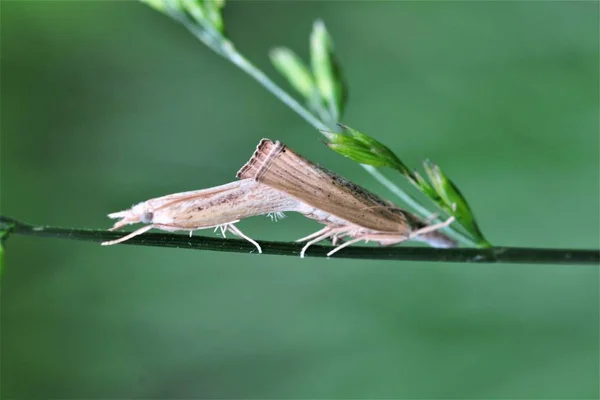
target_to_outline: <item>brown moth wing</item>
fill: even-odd
[[[188,196],[181,196],[162,206],[155,212],[155,216],[160,217],[160,210],[167,206],[169,211],[164,223],[174,225],[183,230],[211,227],[241,219],[275,212],[294,211],[299,207],[299,200],[253,180],[242,180],[240,185],[225,185],[215,190],[199,191]],[[155,223],[161,223],[155,219]]]
[[[178,203],[185,203],[191,201],[201,201],[219,195],[223,195],[227,193],[232,193],[239,191],[240,187],[244,186],[245,181],[237,181],[227,184],[210,188],[190,191],[172,194],[150,199],[145,202],[152,211],[156,212],[163,209],[167,209]]]
[[[248,217],[277,212],[302,210],[307,207],[295,198],[258,182],[254,178],[236,181],[216,187],[173,194],[151,199],[133,206],[131,209],[109,214],[110,219],[121,218],[111,229],[118,229],[128,224],[143,223],[151,223],[158,228],[171,231],[180,230],[193,230],[217,226]],[[143,217],[149,218],[143,222]]]
[[[262,139],[253,156],[238,172],[237,176],[242,179],[253,178],[266,185],[284,192],[298,199],[303,202],[354,224],[381,232],[390,232],[404,234],[408,234],[411,229],[404,212],[398,208],[389,206],[386,202],[375,195],[332,172],[307,160],[279,142],[274,142],[268,139]]]

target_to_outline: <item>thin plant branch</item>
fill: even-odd
[[[600,250],[558,249],[540,249],[509,247],[439,249],[427,247],[404,247],[347,247],[330,258],[378,260],[475,263],[512,263],[578,265],[598,265],[600,261]],[[200,236],[189,237],[188,235],[159,233],[147,233],[128,240],[122,244],[202,250],[247,253],[256,253],[256,247],[244,240],[215,238]],[[19,235],[77,240],[97,243],[122,237],[124,233],[120,232],[40,226],[33,226],[9,217],[0,216],[0,228],[4,231]],[[299,256],[303,243],[259,241],[264,254],[277,255]],[[305,256],[323,258],[333,247],[312,245]]]
[[[331,127],[325,124],[318,119],[289,94],[276,84],[263,72],[255,66],[235,48],[231,42],[221,35],[208,36],[205,31],[193,23],[183,14],[175,10],[171,9],[169,15],[188,29],[190,33],[214,51],[230,61],[254,79],[278,99],[286,105],[312,126],[319,130],[331,129]]]

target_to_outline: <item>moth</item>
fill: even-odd
[[[275,220],[285,212],[297,212],[323,223],[342,224],[342,221],[283,192],[251,179],[243,179],[226,184],[206,189],[177,193],[151,199],[135,205],[129,209],[109,214],[110,219],[119,219],[110,230],[116,230],[131,224],[145,223],[144,226],[116,240],[103,242],[102,245],[112,245],[121,243],[155,228],[166,231],[187,231],[192,235],[193,231],[213,228],[220,231],[224,238],[227,231],[245,239],[254,245],[259,253],[263,253],[260,244],[242,232],[236,225],[242,219],[262,215],[271,215]]]
[[[286,212],[297,212],[326,226],[321,230],[298,240],[306,243],[300,254],[303,258],[309,246],[328,238],[336,247],[328,253],[328,257],[346,246],[362,241],[372,241],[384,245],[392,245],[411,239],[423,241],[435,247],[453,247],[457,244],[438,229],[451,223],[453,218],[435,225],[429,225],[424,221],[326,169],[307,160],[279,142],[263,139],[250,159],[237,174],[240,180],[212,188],[172,194],[148,200],[135,205],[129,209],[109,214],[109,218],[119,219],[110,230],[116,230],[128,225],[140,223],[144,226],[118,239],[101,243],[111,245],[121,243],[154,228],[166,231],[188,231],[191,235],[195,230],[210,229],[220,230],[223,236],[230,232],[251,242],[260,254],[262,250],[257,242],[242,232],[236,225],[242,219],[260,215],[276,216]]]
[[[214,228],[219,229],[224,237],[227,231],[247,240],[255,246],[260,254],[262,250],[258,243],[240,231],[235,224],[242,219],[258,215],[271,214],[275,215],[284,211],[300,210],[303,206],[300,201],[294,198],[251,179],[243,179],[219,186],[205,189],[172,194],[148,200],[140,203],[127,210],[108,214],[110,219],[119,219],[110,230],[116,230],[130,224],[142,223],[146,225],[127,235],[116,240],[104,242],[101,245],[111,245],[123,242],[154,228],[166,231],[189,231],[190,235],[196,230]]]
[[[331,239],[334,245],[341,239],[348,239],[329,252],[329,256],[347,246],[361,241],[378,243],[382,245],[393,245],[409,240],[417,240],[425,242],[434,247],[456,247],[456,242],[438,230],[453,222],[454,216],[438,224],[429,225],[418,217],[380,198],[374,194],[338,175],[304,158],[280,142],[262,138],[251,158],[237,173],[239,179],[251,179],[284,193],[319,211],[316,215],[304,214],[310,218],[316,219],[326,225],[323,229],[299,240],[307,242],[301,253],[302,258],[311,245],[326,239]]]

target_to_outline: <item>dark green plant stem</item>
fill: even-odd
[[[349,247],[335,254],[332,258],[409,261],[480,263],[525,263],[575,265],[598,265],[600,261],[600,250],[550,249],[539,249],[508,247],[440,249],[425,247]],[[122,244],[203,250],[248,253],[256,253],[255,247],[246,241],[237,239],[225,239],[196,236],[191,237],[183,234],[149,233],[132,238]],[[30,236],[58,238],[94,242],[101,242],[122,237],[125,233],[119,232],[37,226],[33,226],[8,217],[0,216],[0,226],[3,231],[9,231],[13,234]],[[304,244],[260,241],[264,254],[298,256]],[[315,245],[310,247],[306,255],[310,257],[325,257],[332,247]]]

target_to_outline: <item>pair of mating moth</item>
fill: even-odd
[[[434,247],[454,247],[457,243],[437,229],[450,225],[454,218],[432,225],[386,201],[334,173],[307,160],[279,142],[262,139],[250,160],[236,173],[239,180],[214,188],[178,193],[156,198],[140,203],[127,210],[109,214],[109,218],[120,219],[110,230],[115,230],[130,224],[142,223],[146,225],[119,239],[102,243],[108,245],[120,243],[155,228],[167,231],[189,231],[191,235],[194,230],[213,228],[219,229],[224,237],[227,231],[248,240],[262,253],[260,245],[237,228],[235,224],[244,218],[260,215],[279,215],[284,212],[298,212],[325,225],[323,229],[296,241],[306,243],[300,254],[302,258],[311,245],[329,238],[335,247],[326,255],[330,256],[345,247],[361,241],[392,245],[412,239],[425,242]]]

